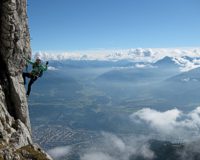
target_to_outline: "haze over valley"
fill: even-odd
[[[61,57],[68,54],[63,54],[53,57],[47,57],[45,53],[36,53],[35,56],[40,56],[45,60],[49,60],[50,64],[49,70],[34,85],[31,96],[29,100],[30,106],[30,112],[33,134],[36,142],[46,149],[55,159],[89,160],[99,156],[106,160],[118,158],[117,149],[121,155],[119,159],[126,160],[132,160],[141,158],[146,159],[152,159],[156,157],[156,147],[160,147],[166,143],[173,150],[174,158],[180,157],[176,150],[182,149],[181,143],[191,143],[199,138],[200,117],[199,116],[200,110],[198,107],[200,104],[200,74],[198,53],[198,49],[187,49],[188,53],[182,50],[174,49],[172,53],[166,51],[161,54],[157,53],[159,49],[133,49],[131,57],[127,57],[122,54],[116,53],[106,59],[97,57],[92,59],[88,55],[78,59],[70,57],[70,53],[66,58],[61,60],[56,57]],[[113,143],[116,148],[114,151],[108,146]],[[174,148],[173,144],[180,144],[178,149]],[[158,58],[157,55],[163,55]],[[177,54],[173,54],[176,50]],[[141,55],[139,59],[137,55]],[[157,155],[158,159],[161,157]]]

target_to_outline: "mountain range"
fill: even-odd
[[[189,104],[194,98],[194,105],[198,101],[197,97],[199,92],[198,87],[200,71],[199,67],[188,71],[182,72],[182,63],[178,63],[177,58],[167,56],[153,63],[139,62],[132,62],[128,60],[112,61],[84,60],[76,60],[50,61],[50,66],[55,69],[47,71],[42,78],[37,81],[41,81],[36,83],[33,92],[40,91],[40,94],[48,94],[52,99],[56,95],[60,97],[68,97],[68,99],[75,97],[80,97],[81,90],[90,88],[94,91],[97,90],[107,94],[114,99],[121,100],[121,95],[122,93],[128,97],[133,99],[135,97],[143,97],[148,100],[148,96],[157,99],[161,99],[165,101],[164,105],[173,104],[172,106]],[[195,60],[189,57],[183,57],[189,61],[193,61]],[[187,96],[188,93],[194,96]],[[187,98],[182,100],[185,95]],[[186,101],[190,98],[189,102]]]
[[[57,61],[66,63],[66,61],[70,62],[71,61],[75,62],[80,61],[80,63],[93,63],[94,66],[99,66],[101,61],[110,65],[111,61],[113,62],[124,61],[128,61],[138,63],[149,63],[151,64],[163,59],[164,58],[166,62],[166,57],[168,57],[170,61],[170,58],[180,66],[183,71],[187,71],[196,68],[200,66],[200,62],[199,58],[200,54],[200,48],[155,48],[157,49],[151,48],[147,48],[145,49],[141,48],[137,48],[135,49],[107,50],[85,51],[70,52],[56,53],[38,52],[34,53],[33,57],[39,57],[44,60]]]
[[[134,62],[129,60],[111,61],[87,60],[52,60],[49,62],[50,66],[49,70],[33,84],[31,95],[29,99],[31,121],[34,132],[34,136],[36,141],[47,150],[53,147],[69,145],[70,146],[75,146],[75,150],[71,153],[72,157],[82,152],[81,147],[86,148],[91,146],[98,138],[101,131],[122,135],[134,135],[132,134],[147,135],[151,130],[149,128],[137,123],[133,123],[129,118],[131,114],[141,109],[146,107],[162,111],[171,110],[169,109],[177,108],[185,112],[189,111],[200,105],[200,86],[199,77],[200,69],[198,68],[183,72],[181,69],[184,61],[180,60],[194,61],[194,59],[189,57],[179,58],[166,56],[154,62]],[[159,153],[163,147],[156,143],[152,149]],[[160,157],[166,153],[167,154],[168,147],[166,147]],[[77,148],[77,144],[80,144],[81,148]],[[174,148],[169,146],[173,153]],[[132,159],[140,159],[133,156]],[[45,137],[47,133],[50,137]],[[54,135],[52,139],[50,135]],[[42,130],[46,131],[43,134]],[[65,137],[64,141],[62,137]]]

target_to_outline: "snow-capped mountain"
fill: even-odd
[[[138,48],[140,49],[133,49],[111,50],[107,50],[87,51],[67,52],[59,53],[37,52],[33,54],[33,57],[39,57],[45,61],[48,60],[52,61],[54,64],[58,64],[62,65],[65,64],[78,66],[82,67],[83,66],[100,67],[104,66],[115,67],[128,67],[126,66],[143,67],[159,66],[168,65],[175,66],[179,66],[180,70],[184,72],[196,68],[200,66],[200,48],[180,49],[144,49]]]

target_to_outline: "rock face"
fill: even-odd
[[[23,84],[22,73],[25,63],[23,56],[27,57],[31,57],[30,37],[27,20],[27,10],[26,12],[27,0],[0,0],[0,160],[3,156],[4,159],[12,159],[14,154],[19,160],[22,156],[17,151],[21,151],[24,146],[33,146],[28,149],[32,148],[37,151],[32,144],[31,131],[27,100],[25,94],[25,89]]]
[[[24,87],[22,81],[22,76],[21,76],[24,63],[22,56],[27,56],[31,53],[30,50],[30,38],[28,30],[26,14],[26,1],[12,0],[1,0],[0,9],[0,30],[1,28],[0,37],[0,98],[1,98],[0,105],[0,119],[1,117],[0,126],[1,133],[3,139],[11,141],[15,136],[19,136],[16,145],[23,146],[31,142],[30,126],[30,122],[29,118],[27,100],[26,100]],[[20,131],[20,134],[16,133]]]

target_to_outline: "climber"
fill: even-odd
[[[32,71],[30,72],[23,72],[24,86],[26,83],[26,77],[30,78],[30,80],[28,84],[28,89],[26,94],[28,98],[29,94],[30,96],[31,86],[37,79],[37,78],[42,76],[44,70],[45,71],[47,70],[48,62],[47,60],[46,65],[44,65],[41,63],[41,59],[38,57],[37,57],[35,62],[33,62],[25,57],[23,57],[26,61],[32,65]]]

